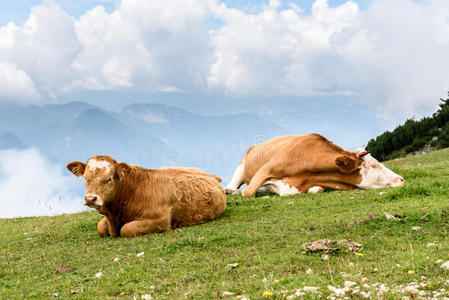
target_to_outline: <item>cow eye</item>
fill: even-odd
[[[110,178],[106,180],[106,183],[108,183],[112,182],[112,178]]]

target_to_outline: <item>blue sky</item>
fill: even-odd
[[[21,1],[13,0],[3,0],[1,4],[0,17],[0,26],[6,25],[9,22],[13,22],[17,24],[21,24],[26,21],[29,15],[31,7],[41,4],[43,0],[25,0]],[[98,5],[102,5],[109,12],[113,11],[115,6],[120,1],[116,0],[79,0],[75,1],[71,0],[59,0],[58,3],[72,16],[78,17],[94,7]],[[244,10],[250,11],[254,6],[258,6],[267,1],[235,0],[222,1],[230,7],[233,7]],[[309,12],[314,0],[292,0],[291,3],[295,3],[307,13]],[[373,0],[354,0],[363,9]],[[346,2],[346,0],[329,0],[329,6],[337,6]],[[282,8],[288,7],[288,3],[286,2],[282,4]]]

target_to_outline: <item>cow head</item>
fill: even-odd
[[[86,205],[95,208],[99,210],[102,206],[113,198],[119,183],[123,178],[129,166],[123,163],[117,163],[115,160],[108,156],[94,156],[88,159],[87,163],[84,163],[77,161],[67,164],[67,169],[75,175],[75,176],[85,178],[86,192],[84,199]]]
[[[361,176],[361,182],[357,185],[359,188],[366,189],[379,188],[391,186],[394,187],[402,186],[404,183],[404,179],[400,176],[389,169],[378,161],[373,157],[363,148],[360,148],[355,151],[355,153],[362,161],[359,167],[359,171]]]

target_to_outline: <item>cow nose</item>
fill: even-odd
[[[394,182],[399,184],[402,185],[404,184],[404,179],[403,178],[399,176],[400,177],[396,177],[394,181]]]
[[[97,198],[97,196],[85,196],[85,198],[84,198],[86,203],[92,202],[96,202],[95,201]]]

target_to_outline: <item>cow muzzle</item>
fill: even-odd
[[[400,186],[404,185],[405,181],[404,180],[401,176],[396,177],[393,181],[393,186]]]
[[[94,195],[85,195],[84,200],[86,206],[92,207],[96,208],[101,206],[102,203],[101,202],[98,196]]]

